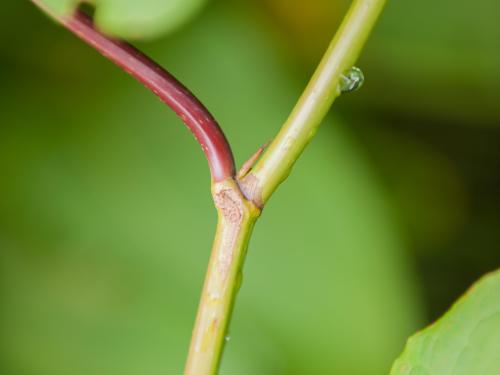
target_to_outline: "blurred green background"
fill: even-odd
[[[265,374],[290,375],[308,374],[385,375],[409,335],[443,313],[474,280],[500,264],[500,23],[500,3],[496,0],[470,2],[423,0],[416,2],[391,0],[359,63],[367,78],[362,91],[340,98],[288,180],[272,198],[256,228],[251,243],[221,373],[228,375]],[[172,112],[125,74],[24,1],[3,0],[0,39],[0,369],[2,375],[181,374],[215,226],[208,169],[198,145]],[[180,27],[167,35],[136,43],[171,71],[200,97],[225,129],[239,164],[276,133],[294,104],[349,4],[343,0],[286,1],[282,0],[236,1],[210,0]]]

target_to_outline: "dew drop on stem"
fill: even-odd
[[[345,71],[341,75],[339,83],[339,90],[341,94],[346,93],[352,92],[358,90],[362,85],[364,81],[364,75],[362,71],[358,68],[353,66],[353,67]]]

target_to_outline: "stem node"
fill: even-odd
[[[218,368],[234,302],[241,281],[242,267],[251,233],[255,222],[260,214],[261,210],[243,196],[236,181],[232,179],[228,179],[221,182],[213,184],[212,192],[218,215],[217,229],[197,315],[185,371],[185,375],[210,375],[215,374]]]

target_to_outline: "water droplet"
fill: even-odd
[[[362,85],[364,81],[364,75],[362,71],[358,68],[353,66],[353,67],[346,71],[341,75],[339,85],[339,89],[340,93],[346,93],[355,91],[359,89]]]
[[[225,341],[228,342],[232,339],[231,338],[228,334],[228,336],[225,336]]]

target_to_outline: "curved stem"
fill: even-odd
[[[279,185],[289,174],[293,165],[316,132],[319,126],[335,99],[341,93],[338,89],[341,74],[347,69],[351,68],[357,59],[384,5],[385,0],[355,0],[351,6],[339,29],[306,88],[286,122],[265,153],[250,173],[243,180],[241,185],[246,195],[259,205],[264,205]]]
[[[203,289],[191,342],[185,371],[185,375],[211,375],[216,373],[219,365],[227,331],[237,291],[241,282],[241,271],[251,233],[255,222],[261,211],[244,198],[234,180],[229,179],[223,182],[213,185],[213,196],[218,212],[218,224],[210,261]]]
[[[198,99],[184,86],[161,66],[129,44],[122,41],[105,36],[95,28],[90,17],[78,10],[69,16],[58,16],[53,12],[40,0],[31,0],[39,7],[76,35],[146,86],[174,111],[184,122],[192,132],[202,148],[207,158],[211,172],[214,181],[221,181],[229,177],[233,177],[235,173],[234,159],[231,149],[223,132],[214,118]]]

